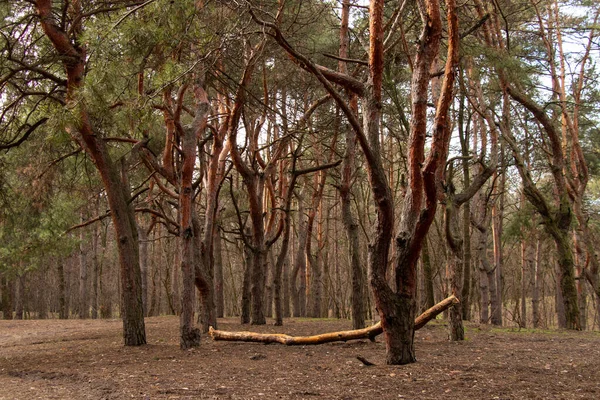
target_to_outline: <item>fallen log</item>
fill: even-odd
[[[382,333],[383,329],[380,322],[363,329],[333,332],[310,336],[291,336],[286,334],[268,333],[260,333],[245,331],[232,332],[213,329],[211,326],[209,329],[209,334],[214,340],[227,341],[234,341],[255,342],[267,344],[278,343],[288,345],[315,345],[338,341],[344,341],[362,339],[368,339],[373,341],[375,337]],[[460,302],[454,295],[452,295],[433,306],[420,315],[415,320],[415,330],[420,329],[439,314],[451,306]]]

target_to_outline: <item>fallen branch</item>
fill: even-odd
[[[209,329],[209,334],[213,340],[255,342],[266,344],[277,343],[288,345],[315,345],[338,341],[344,341],[362,339],[368,339],[373,341],[375,337],[382,333],[383,329],[380,322],[367,328],[355,330],[332,332],[311,336],[291,336],[286,334],[268,333],[260,333],[244,331],[234,332],[216,330],[211,327]],[[456,297],[452,295],[427,310],[415,319],[415,330],[420,329],[439,314],[451,306],[460,302]]]

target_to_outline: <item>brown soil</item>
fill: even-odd
[[[446,326],[439,322],[431,323],[416,333],[417,363],[409,366],[383,366],[385,348],[380,336],[375,344],[367,341],[327,344],[309,347],[292,347],[246,343],[214,342],[204,335],[201,348],[182,352],[178,346],[178,319],[174,317],[147,318],[148,346],[127,349],[121,345],[121,322],[116,320],[52,320],[0,321],[0,399],[304,399],[322,398],[335,399],[591,399],[600,399],[600,335],[596,333],[511,331],[468,325],[467,340],[461,343],[448,342]],[[283,326],[242,327],[233,319],[219,320],[221,330],[254,330],[260,332],[283,332],[295,335],[306,335],[351,328],[348,321],[318,320],[286,320]],[[365,367],[356,356],[362,356],[377,365]]]

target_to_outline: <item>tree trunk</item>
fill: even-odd
[[[199,238],[202,237],[200,225],[195,212],[193,216],[194,244],[194,283],[200,297],[200,302],[199,321],[201,325],[201,333],[207,333],[210,326],[217,328],[217,323],[214,280],[214,263],[212,247],[212,239],[210,239],[211,250],[209,255],[206,251],[205,242],[200,242]]]
[[[479,278],[480,300],[480,323],[487,324],[489,321],[489,302],[490,304],[489,295],[489,286],[486,272],[484,267],[480,264],[481,265],[478,269],[479,273]]]
[[[84,229],[80,229],[79,261],[79,314],[79,319],[86,319],[89,317],[88,296],[88,266],[85,247],[86,237]],[[81,217],[82,223],[85,219],[83,213],[82,212]]]
[[[292,296],[293,316],[296,317],[305,317],[305,296],[306,284],[305,280],[306,272],[306,255],[305,250],[306,248],[308,217],[304,215],[304,207],[302,199],[298,196],[298,235],[296,251],[294,259],[294,266],[290,280],[290,291]],[[296,287],[296,282],[299,278],[300,283]]]
[[[194,97],[197,103],[193,122],[191,127],[184,129],[181,141],[181,150],[182,162],[179,199],[179,216],[181,263],[182,292],[181,298],[180,333],[180,349],[187,349],[198,346],[200,342],[200,330],[195,326],[194,317],[194,311],[196,300],[196,279],[203,279],[198,275],[197,264],[201,262],[197,249],[199,242],[199,225],[194,223],[194,191],[193,186],[194,176],[194,168],[196,161],[196,139],[202,136],[206,125],[206,119],[210,106],[206,93],[200,84],[194,84]],[[212,287],[212,279],[209,283]]]
[[[99,233],[97,226],[95,226],[92,235],[92,279],[91,310],[91,315],[92,319],[98,319],[98,310],[99,304],[98,300],[99,294],[98,286],[99,274],[98,246]]]
[[[585,268],[585,252],[581,245],[582,243],[582,229],[577,229],[573,231],[573,243],[575,259],[576,277],[577,281],[576,282],[577,298],[579,307],[580,319],[580,325],[582,330],[585,330],[587,326],[587,303],[584,272]]]
[[[142,291],[142,297],[143,311],[145,316],[149,315],[148,314],[148,247],[148,234],[145,227],[138,223],[137,228],[139,240],[140,264],[141,279]]]
[[[574,262],[572,249],[567,229],[560,229],[560,234],[555,233],[554,238],[557,246],[558,266],[559,268],[558,281],[561,294],[566,321],[566,328],[569,329],[581,330],[580,319],[574,273]],[[559,231],[554,227],[546,225],[547,230],[549,228],[553,231]]]
[[[215,287],[216,309],[216,313],[218,318],[224,318],[224,289],[223,266],[223,261],[221,243],[221,237],[217,228],[214,233],[213,243],[214,261]]]
[[[251,325],[263,325],[266,323],[264,301],[264,286],[267,257],[267,250],[264,248],[262,243],[255,243],[255,245],[261,246],[252,252],[251,291],[252,304],[251,311]]]
[[[46,265],[43,265],[39,271],[39,273],[41,284],[39,284],[37,296],[38,296],[38,319],[48,319],[48,312],[47,289],[47,285],[45,284],[47,281],[47,275],[48,269]]]
[[[290,268],[289,253],[284,260],[283,267],[283,279],[281,283],[283,292],[282,316],[285,318],[289,318],[291,314],[290,311],[290,306],[291,302],[290,295]]]
[[[253,254],[251,250],[246,246],[244,246],[244,272],[243,276],[242,285],[241,306],[240,304],[241,311],[240,316],[241,324],[246,324],[250,323],[250,317],[251,305],[250,301],[251,297],[251,290],[250,292],[251,284],[251,276],[252,260]]]
[[[342,222],[343,222],[348,242],[348,259],[350,260],[352,285],[351,298],[353,329],[360,329],[365,327],[365,302],[364,302],[366,291],[364,274],[360,259],[359,227],[352,213],[351,206],[350,188],[352,172],[354,167],[355,135],[351,129],[346,129],[346,148],[342,173],[342,184],[340,189]]]
[[[464,329],[462,321],[463,319],[462,311],[463,311],[461,306],[457,306],[449,308],[449,318],[450,340],[455,341],[460,341],[464,340]],[[463,267],[462,260],[454,255],[449,255],[448,260],[449,268],[451,272],[449,286],[451,289],[453,295],[459,294],[462,290],[462,273],[461,271]]]
[[[166,264],[166,268],[171,268],[171,272],[169,276],[170,280],[170,291],[168,294],[169,304],[171,311],[174,315],[180,315],[181,311],[181,289],[182,285],[181,280],[181,255],[180,251],[175,250],[173,258],[173,263],[171,264],[167,262]]]
[[[527,274],[535,274],[535,250],[533,246],[535,246],[535,241],[527,240],[523,240],[522,245],[522,254],[521,277],[521,311],[520,326],[524,328],[527,327],[527,294],[530,284],[533,280],[533,278],[528,279]]]
[[[1,279],[2,287],[1,286],[2,294],[2,304],[3,320],[12,320],[13,316],[13,288],[12,282],[6,275],[2,275]]]
[[[541,238],[537,237],[536,242],[536,248],[534,269],[533,273],[532,302],[532,312],[533,328],[540,328],[542,325],[542,321],[540,309],[540,285],[543,284],[543,278],[541,262],[542,250],[543,244]]]
[[[342,181],[340,186],[341,208],[341,215],[346,234],[348,246],[348,258],[350,262],[350,267],[352,284],[351,299],[353,329],[360,329],[366,327],[365,320],[366,310],[365,305],[366,281],[360,259],[359,227],[352,213],[351,202],[351,191],[352,175],[355,169],[356,134],[348,125],[345,129],[345,150],[342,168]],[[349,37],[348,32],[350,8],[350,0],[344,0],[342,6],[342,15],[340,31],[340,47],[339,52],[340,58],[348,58]],[[348,92],[350,106],[353,112],[357,112],[358,107],[356,95]],[[340,61],[337,66],[341,73],[347,73],[347,66],[345,61]]]
[[[134,212],[129,202],[130,190],[119,176],[118,168],[110,157],[106,142],[100,137],[92,125],[92,119],[83,103],[78,101],[78,93],[82,88],[84,82],[86,67],[86,52],[84,47],[74,45],[69,34],[54,22],[51,0],[37,0],[36,7],[44,32],[58,53],[64,56],[63,64],[67,77],[67,105],[77,104],[78,118],[75,124],[67,128],[72,138],[79,143],[91,157],[103,181],[114,227],[119,257],[121,281],[121,315],[123,322],[123,333],[125,345],[140,345],[146,343],[141,290],[141,278],[140,274],[138,240]],[[78,36],[81,32],[76,29],[73,36]],[[82,11],[75,9],[74,15]]]
[[[556,273],[555,274],[555,306],[557,321],[558,328],[563,329],[567,329],[567,320],[566,316],[565,303],[564,301],[560,283],[561,279],[560,266],[559,268],[558,263],[555,268]]]
[[[502,324],[502,281],[503,277],[502,270],[503,257],[501,241],[502,231],[503,205],[503,195],[504,189],[503,180],[501,176],[499,186],[497,190],[501,199],[496,201],[501,205],[494,204],[492,210],[492,231],[494,255],[494,260],[493,277],[488,271],[488,278],[496,281],[492,284],[490,281],[490,291],[495,289],[491,296],[491,324],[501,326]],[[502,172],[502,177],[506,174]]]
[[[25,297],[25,278],[24,274],[17,276],[16,282],[15,299],[15,312],[14,319],[19,320],[24,319]]]
[[[471,321],[471,287],[472,281],[471,242],[470,219],[471,209],[469,200],[464,204],[462,225],[463,231],[463,285],[461,295],[462,318],[467,321]]]
[[[68,313],[66,301],[66,288],[65,273],[63,263],[59,260],[57,263],[58,290],[59,319],[68,319]]]

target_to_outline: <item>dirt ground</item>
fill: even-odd
[[[441,322],[431,323],[416,333],[417,363],[409,366],[384,366],[384,345],[380,336],[376,343],[361,341],[300,347],[246,343],[216,342],[204,335],[200,348],[182,352],[178,346],[178,319],[174,317],[147,318],[148,346],[125,348],[121,341],[121,322],[117,320],[48,320],[0,321],[0,399],[358,399],[600,399],[600,333],[552,331],[513,331],[468,324],[465,342],[449,343],[446,326]],[[249,328],[262,332],[283,332],[295,335],[306,335],[351,328],[348,321],[326,320],[285,320],[283,327],[266,326]],[[249,330],[232,319],[219,320],[221,330]],[[365,367],[356,356],[362,356],[377,365]]]

